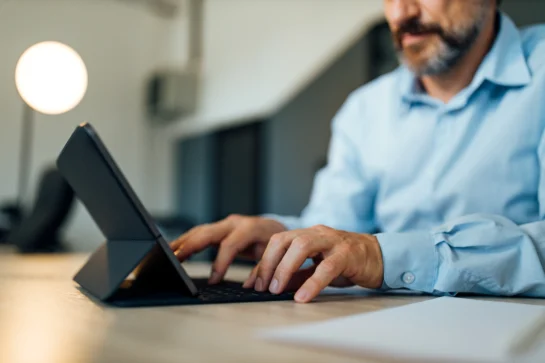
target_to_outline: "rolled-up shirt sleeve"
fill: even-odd
[[[382,250],[384,266],[384,288],[406,288],[434,294],[470,293],[508,296],[517,295],[545,298],[545,139],[543,136],[538,151],[540,166],[540,178],[538,194],[541,220],[526,224],[518,225],[505,217],[497,215],[477,214],[460,217],[447,222],[429,231],[419,231],[404,233],[384,233],[376,235]]]
[[[430,231],[403,233],[386,233],[377,235],[383,253],[385,284],[388,288],[406,288],[434,294],[474,293],[506,296],[519,295],[545,297],[545,258],[545,222],[537,222],[520,226],[503,217],[494,215],[471,215],[454,220]]]
[[[498,216],[477,215],[473,217],[463,218],[455,223],[445,225],[435,233],[435,239],[442,263],[446,267],[452,266],[453,274],[445,268],[439,270],[438,279],[436,283],[436,290],[443,291],[484,293],[498,295],[516,295],[523,294],[528,295],[545,296],[545,277],[542,257],[545,244],[545,235],[536,234],[531,232],[531,225],[518,226],[508,219]],[[460,289],[449,288],[460,284]]]

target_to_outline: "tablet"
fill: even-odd
[[[242,288],[242,283],[225,281],[217,285],[208,285],[207,279],[193,279],[186,273],[134,191],[95,130],[90,123],[83,123],[77,127],[62,150],[57,160],[57,167],[102,232],[106,240],[93,254],[74,278],[84,291],[101,301],[122,306],[138,306],[262,301],[294,299],[292,293],[277,295]]]

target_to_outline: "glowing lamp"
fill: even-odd
[[[88,79],[86,67],[82,59],[71,47],[58,42],[48,41],[33,45],[22,54],[16,66],[15,79],[17,90],[26,104],[35,110],[44,114],[57,115],[69,111],[78,105],[83,98],[87,89]]]

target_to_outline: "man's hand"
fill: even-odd
[[[372,235],[352,233],[336,230],[323,226],[317,226],[311,228],[280,233],[273,235],[260,261],[243,286],[247,288],[253,287],[258,291],[264,291],[268,288],[273,293],[277,294],[288,289],[298,289],[294,299],[299,302],[309,302],[318,295],[320,291],[329,285],[340,287],[355,285],[370,288],[378,288],[382,286],[384,272],[381,249],[377,239]],[[315,266],[305,269],[300,269],[307,258],[313,258]]]
[[[184,260],[193,254],[203,250],[212,245],[219,245],[219,250],[216,260],[213,265],[212,272],[210,279],[211,284],[219,283],[223,278],[229,266],[233,261],[236,256],[240,256],[256,260],[258,260],[262,255],[270,238],[276,233],[285,231],[287,229],[280,223],[270,219],[233,215],[221,221],[213,224],[199,226],[192,229],[170,244],[180,262]]]

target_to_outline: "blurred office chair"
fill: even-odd
[[[39,185],[35,201],[29,214],[23,216],[21,220],[8,235],[7,239],[8,243],[12,244],[22,253],[34,253],[61,252],[66,249],[60,239],[60,230],[67,218],[74,202],[74,194],[72,189],[60,174],[55,168],[48,168],[42,175]]]
[[[7,203],[0,206],[0,244],[4,244],[7,243],[7,237],[13,226],[17,225],[20,221],[22,216],[21,211],[17,204],[13,203]]]

